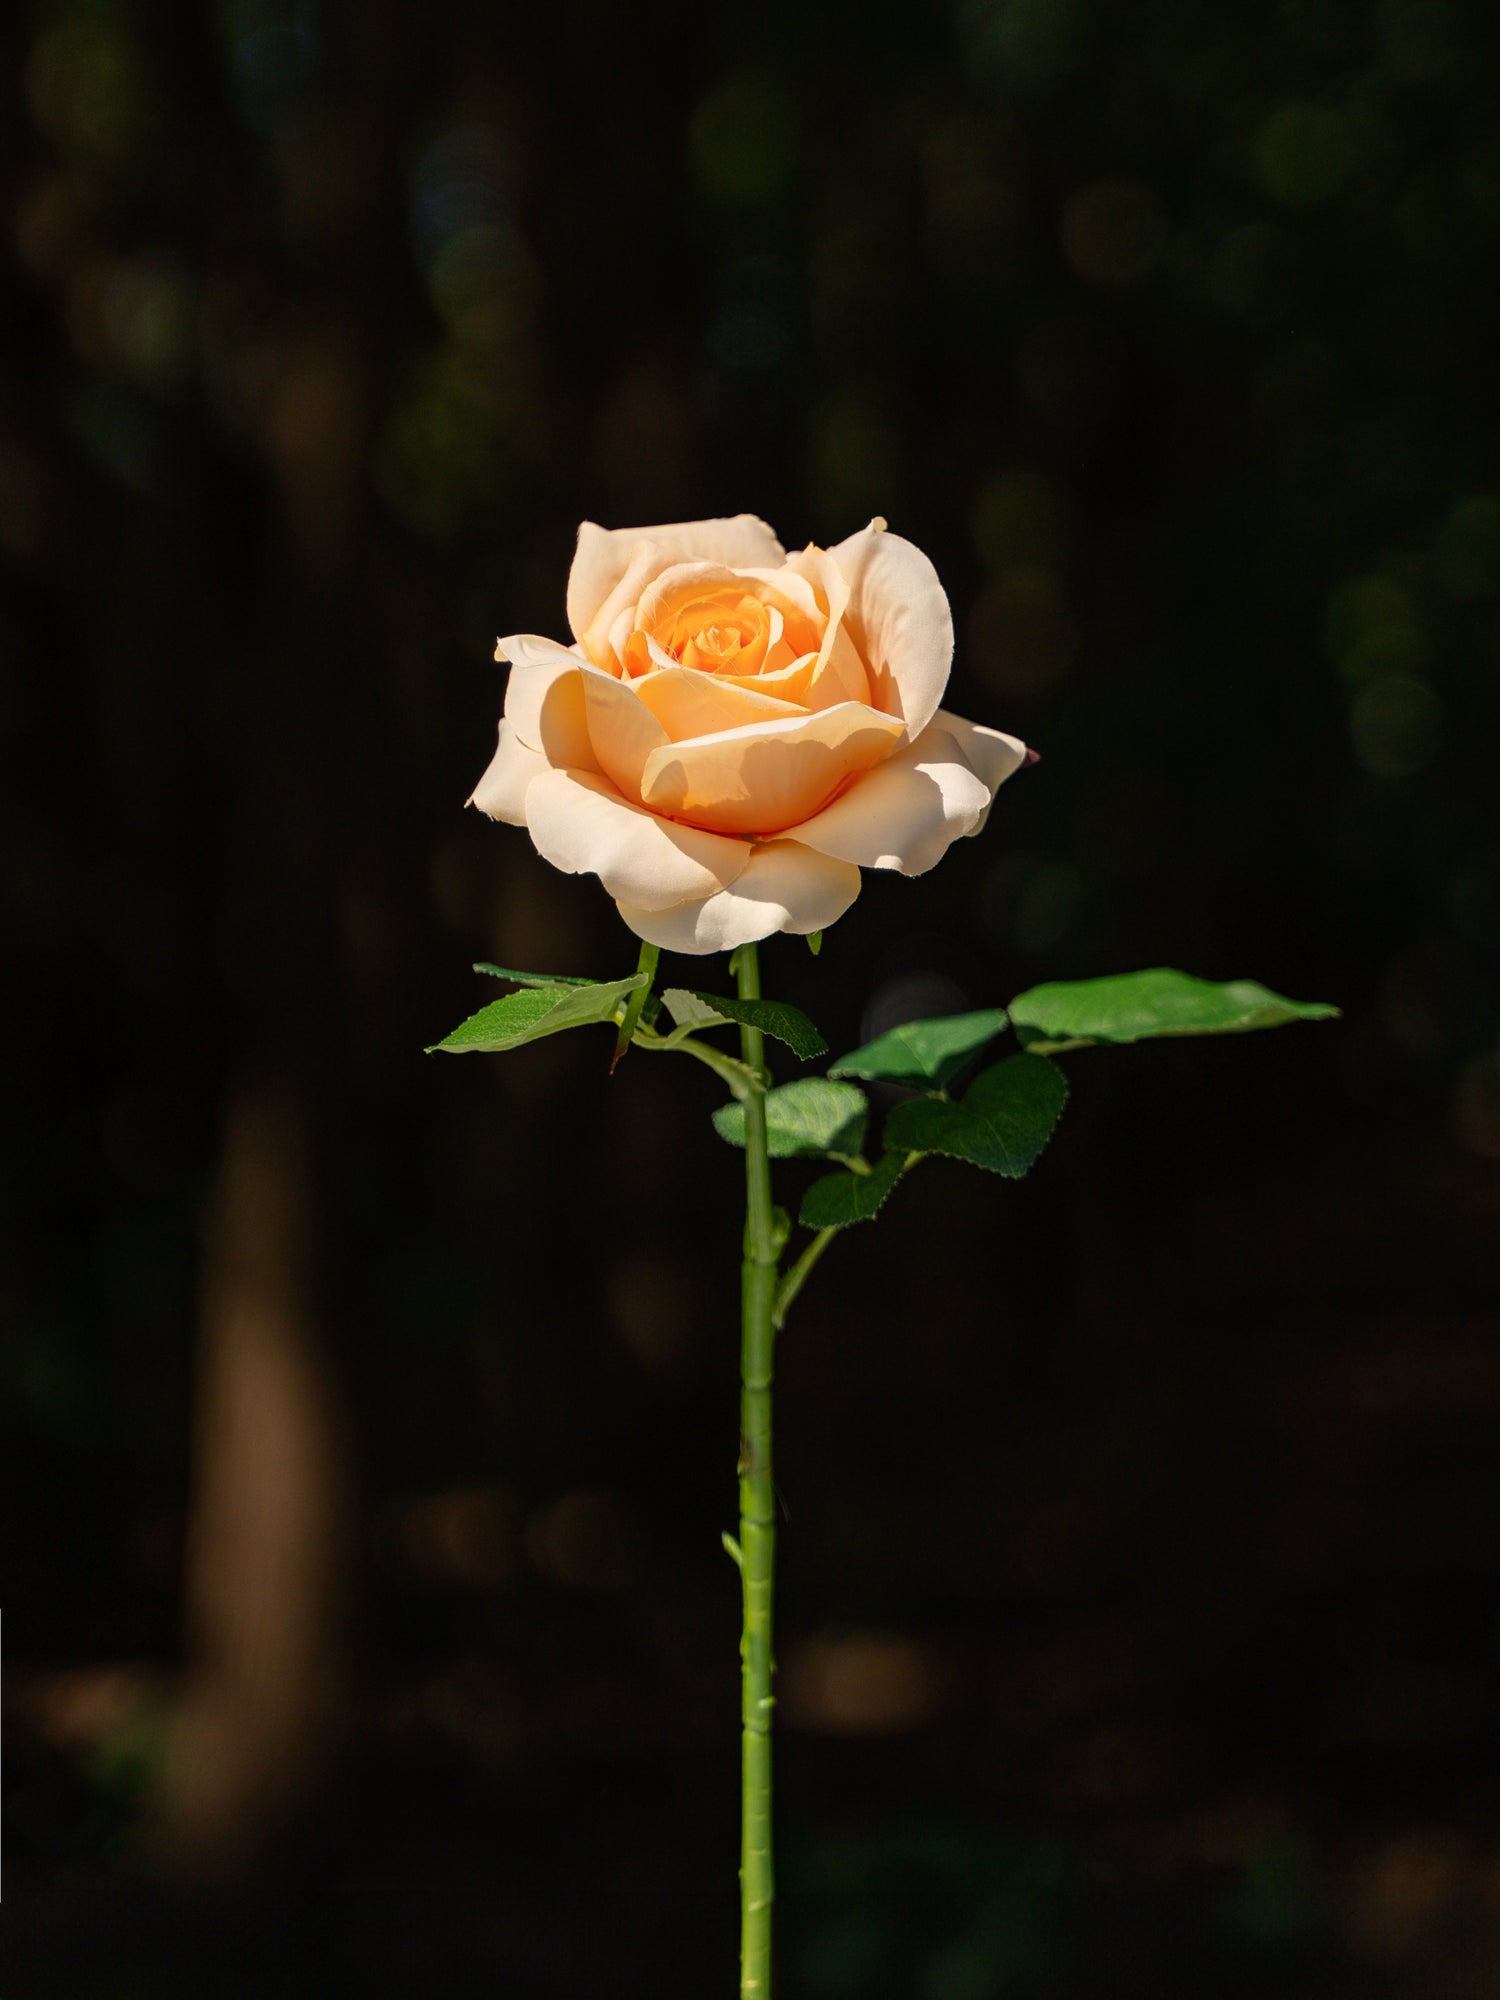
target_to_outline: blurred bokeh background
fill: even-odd
[[[497,1060],[420,1055],[487,994],[471,959],[617,975],[635,955],[605,896],[461,807],[490,753],[501,691],[497,631],[557,632],[577,520],[619,525],[754,509],[791,545],[839,539],[879,511],[936,559],[958,619],[953,704],[1042,748],[989,825],[920,884],[874,878],[819,957],[777,940],[765,974],[842,1048],[903,1016],[1000,1001],[1038,980],[1167,963],[1341,1004],[1338,1026],[1072,1058],[1074,1099],[1043,1167],[1020,1187],[934,1164],[822,1265],[781,1351],[783,1974],[787,2000],[1090,2000],[1103,1994],[1469,2000],[1500,1991],[1500,677],[1500,28],[1489,0],[965,0],[757,7],[29,0],[0,26],[4,1033],[0,1391],[10,1989],[21,2000],[159,2000],[274,1993],[559,1996],[732,1990],[738,1601],[718,1537],[734,1511],[738,1160],[710,1131],[713,1079],[632,1058],[611,1081],[597,1029]]]

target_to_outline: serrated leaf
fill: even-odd
[[[867,1099],[855,1086],[818,1077],[791,1082],[766,1093],[768,1152],[774,1157],[796,1157],[835,1154],[857,1156],[863,1141],[868,1112]],[[739,1102],[720,1107],[712,1116],[715,1128],[728,1143],[742,1147],[745,1143],[745,1110]]]
[[[586,987],[599,983],[592,980],[572,975],[546,975],[501,967],[489,962],[475,962],[472,967],[474,971],[494,977],[508,980],[524,986],[537,987]]]
[[[718,1011],[713,1004],[688,989],[666,988],[661,996],[664,1005],[679,1029],[690,1030],[730,1024],[729,1017]]]
[[[665,990],[662,999],[680,1028],[740,1024],[752,1026],[790,1047],[800,1060],[808,1061],[827,1053],[827,1044],[809,1018],[798,1009],[783,1002],[761,999],[746,999],[672,988]]]
[[[900,1104],[888,1117],[883,1138],[887,1146],[941,1154],[1017,1179],[1034,1164],[1059,1120],[1067,1095],[1067,1084],[1059,1068],[1035,1053],[1008,1057],[980,1073],[958,1103],[930,1097]]]
[[[908,1156],[904,1149],[885,1153],[867,1174],[841,1170],[820,1177],[806,1192],[799,1213],[800,1223],[814,1229],[843,1228],[875,1216],[906,1167]]]
[[[901,1024],[832,1065],[828,1074],[835,1077],[848,1075],[930,1089],[941,1088],[979,1050],[1003,1031],[1008,1021],[1005,1010],[994,1008]]]
[[[643,985],[646,975],[638,973],[620,981],[525,990],[502,997],[472,1016],[426,1052],[503,1052],[566,1029],[612,1020],[623,998]]]
[[[1341,1010],[1328,1004],[1291,1001],[1250,980],[1217,984],[1165,967],[1077,982],[1052,982],[1027,991],[1010,1004],[1010,1016],[1026,1046],[1043,1055],[1053,1049],[1101,1044],[1127,1044],[1149,1038],[1244,1032],[1282,1025],[1294,1021],[1336,1018]]]

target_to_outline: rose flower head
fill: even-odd
[[[818,932],[843,915],[859,892],[861,867],[925,873],[956,839],[981,829],[998,786],[1027,759],[1022,742],[940,708],[954,654],[951,609],[929,558],[878,520],[834,547],[787,554],[765,522],[748,516],[614,531],[583,523],[566,593],[572,646],[529,634],[499,640],[495,656],[511,664],[497,751],[470,800],[492,818],[526,827],[540,855],[566,873],[596,873],[632,931],[653,944],[692,955],[731,949],[778,931]]]

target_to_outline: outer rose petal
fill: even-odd
[[[934,726],[924,731],[917,741],[865,775],[833,803],[795,829],[796,838],[816,850],[864,867],[895,869],[907,875],[919,875],[934,866],[954,840],[976,831],[988,809],[993,794],[967,761],[951,734]]]
[[[904,720],[914,740],[934,717],[950,673],[954,644],[951,610],[932,563],[924,553],[877,522],[828,551],[850,584],[850,599],[843,621],[867,665],[874,704]]]
[[[738,568],[778,568],[784,560],[784,549],[769,526],[751,514],[736,517],[609,531],[591,522],[582,523],[567,588],[567,617],[573,633],[580,641],[629,567],[637,544],[648,540],[663,552],[660,566],[699,559]]]
[[[522,742],[543,753],[556,766],[594,770],[600,768],[590,743],[585,714],[581,663],[577,655],[553,641],[531,635],[517,635],[498,641],[496,657],[512,661],[506,692],[504,714]]]
[[[1028,748],[1021,740],[997,730],[965,720],[950,711],[939,709],[932,720],[956,741],[966,760],[985,784],[992,800],[1000,785],[1025,763]]]
[[[490,817],[514,825],[526,825],[524,800],[532,780],[551,768],[545,755],[522,742],[508,719],[500,722],[497,751],[468,801]]]
[[[667,733],[630,684],[617,680],[599,669],[584,668],[581,677],[589,739],[592,745],[593,767],[600,769],[627,798],[638,802],[641,796],[642,771],[652,752],[669,744]]]
[[[651,912],[716,894],[739,877],[751,855],[750,844],[668,822],[628,802],[604,779],[591,774],[550,769],[533,776],[525,792],[526,824],[539,854],[564,873],[595,873],[615,899]]]
[[[886,759],[902,731],[899,721],[853,701],[798,717],[778,719],[668,744],[647,756],[642,775],[642,801],[653,809],[726,833],[753,835],[793,832],[831,797],[841,783]]]
[[[619,913],[627,925],[646,941],[676,952],[697,955],[732,949],[780,931],[804,934],[825,928],[844,914],[859,893],[861,878],[857,867],[813,852],[790,839],[755,845],[747,865],[733,886],[701,900],[686,901],[674,907],[651,910],[620,900]]]

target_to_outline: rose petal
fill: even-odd
[[[787,601],[801,615],[821,626],[827,614],[826,605],[820,604],[811,584],[795,565],[796,558],[791,558],[779,568],[737,566],[735,574],[741,577],[748,577],[768,586]]]
[[[801,706],[761,691],[757,679],[712,675],[673,663],[632,683],[636,694],[673,741],[734,729],[759,721],[801,716]]]
[[[968,721],[945,709],[938,709],[933,718],[933,723],[952,737],[970,765],[985,784],[992,799],[999,786],[1024,764],[1028,747],[1017,738],[986,726]]]
[[[546,756],[522,742],[509,720],[502,720],[499,726],[498,746],[495,754],[467,803],[475,806],[491,818],[515,825],[526,825],[524,801],[532,780],[551,768]]]
[[[794,828],[828,802],[840,785],[886,759],[902,732],[899,720],[852,701],[808,715],[770,721],[677,742],[652,751],[642,769],[641,797],[649,807],[722,833],[766,835]]]
[[[640,592],[670,559],[657,543],[645,539],[634,545],[627,567],[579,636],[589,661],[615,676],[623,671],[623,642],[633,628],[634,607]]]
[[[954,840],[977,830],[989,808],[992,792],[970,765],[953,736],[934,726],[927,729],[916,741],[861,778],[828,807],[796,828],[797,839],[818,851],[864,867],[898,870],[907,875],[919,875],[934,866]]]
[[[694,955],[730,950],[782,930],[802,935],[825,928],[844,914],[858,894],[861,880],[857,867],[814,853],[793,840],[756,844],[743,871],[731,887],[703,899],[654,910],[620,900],[620,916],[636,934],[662,948]]]
[[[850,583],[829,552],[811,545],[788,559],[787,571],[801,576],[815,593],[825,624],[817,661],[801,695],[805,706],[816,711],[851,699],[878,707],[885,706],[872,698],[871,683],[856,646],[843,622],[850,598]]]
[[[497,657],[512,661],[505,697],[505,716],[522,742],[543,753],[557,767],[599,769],[588,735],[582,682],[583,664],[575,653],[553,641],[530,635],[515,635],[497,642]]]
[[[610,531],[588,521],[582,524],[567,587],[567,614],[570,627],[580,641],[632,564],[637,545],[649,541],[660,553],[660,560],[650,573],[674,563],[697,559],[736,567],[779,567],[785,554],[772,529],[756,517],[747,514],[734,517]]]
[[[584,668],[581,677],[588,732],[595,763],[627,798],[640,800],[643,769],[652,752],[669,745],[667,733],[636,693],[636,683],[626,684],[596,669]]]
[[[799,626],[804,622],[812,626],[809,642],[821,632],[826,617],[802,576],[786,566],[777,570],[731,568],[725,564],[701,563],[674,564],[657,573],[641,592],[636,604],[634,623],[638,631],[658,631],[681,607],[720,596],[735,602],[749,596],[776,609]]]
[[[819,662],[819,653],[809,652],[781,666],[759,674],[747,676],[720,674],[714,677],[724,684],[766,694],[783,700],[803,711],[811,706],[806,698]]]
[[[525,793],[526,824],[539,854],[564,873],[596,873],[612,897],[647,911],[672,907],[692,899],[713,896],[738,878],[750,858],[750,844],[669,822],[626,801],[606,780],[586,773],[550,769],[533,777]]]
[[[888,713],[902,717],[913,740],[928,725],[937,709],[949,677],[954,643],[951,610],[933,565],[914,545],[874,524],[828,551],[850,584],[850,600],[843,620],[869,672],[873,703]]]

